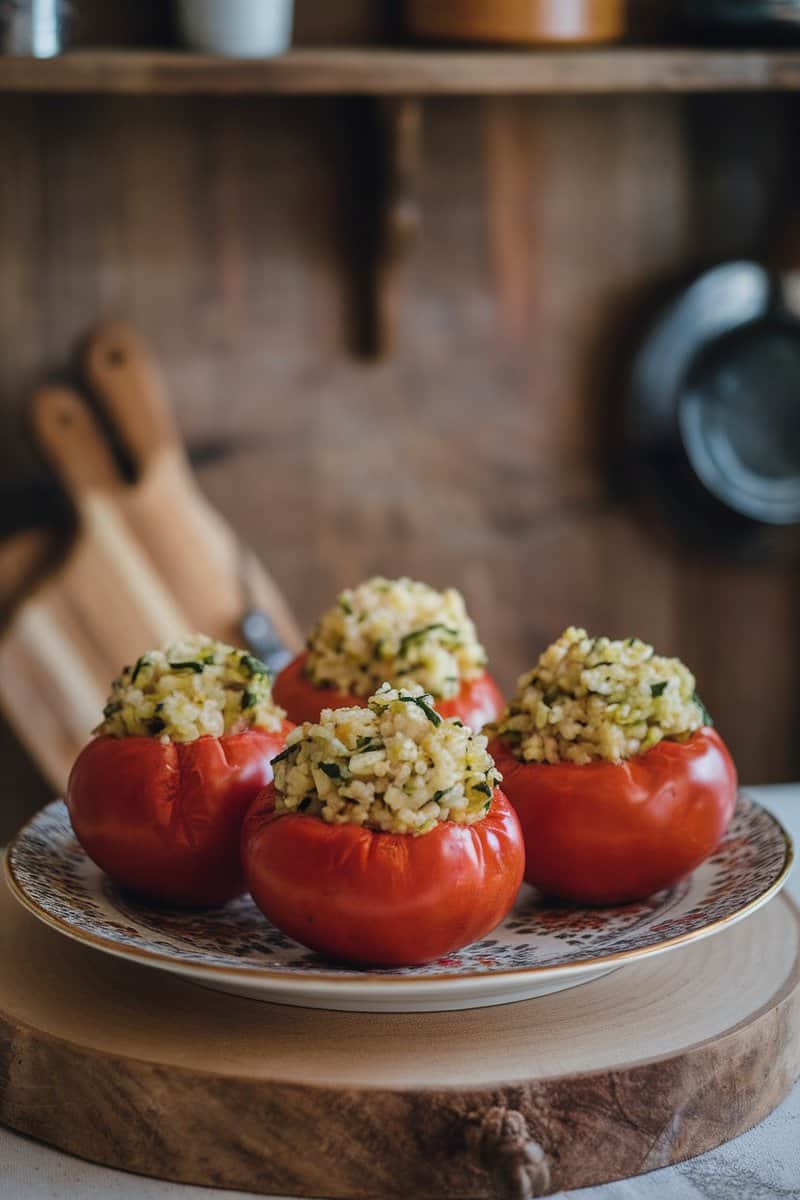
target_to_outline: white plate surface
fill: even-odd
[[[219,908],[194,911],[147,906],[118,889],[89,859],[75,840],[64,804],[58,800],[39,812],[17,836],[6,857],[6,872],[14,895],[31,913],[65,935],[102,951],[184,976],[209,987],[266,1001],[337,1010],[415,1012],[477,1007],[527,999],[583,983],[625,965],[712,934],[755,911],[780,889],[789,873],[792,857],[791,841],[779,822],[750,798],[740,794],[731,828],[716,854],[685,880],[641,903],[605,909],[543,905],[534,889],[523,887],[514,910],[492,934],[468,947],[422,967],[367,971],[327,961],[282,934],[263,917],[248,896]]]

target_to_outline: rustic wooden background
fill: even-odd
[[[0,460],[3,531],[57,511],[44,474],[18,432],[21,409],[32,383],[67,361],[79,336],[101,316],[130,317],[153,343],[166,369],[186,440],[206,453],[199,477],[205,492],[264,559],[307,625],[341,587],[379,570],[463,588],[501,681],[506,686],[568,622],[615,635],[637,633],[689,662],[747,781],[780,781],[800,774],[798,581],[792,554],[739,563],[698,556],[654,524],[626,483],[615,439],[625,368],[648,311],[692,272],[723,257],[771,254],[788,208],[797,132],[797,103],[777,96],[487,99],[427,101],[420,197],[424,225],[409,270],[397,352],[386,361],[368,362],[353,354],[353,209],[364,169],[364,101],[341,99],[4,96],[0,105]],[[47,793],[6,733],[0,751],[8,799],[0,835]]]

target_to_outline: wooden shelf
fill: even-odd
[[[236,60],[176,51],[79,50],[48,61],[9,57],[0,59],[0,92],[174,94],[360,94],[377,95],[618,93],[789,90],[800,88],[800,50],[773,50],[612,48],[599,50],[479,51],[409,49],[338,48],[296,50],[280,58],[268,60]]]

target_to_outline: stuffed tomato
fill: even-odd
[[[324,614],[309,637],[307,651],[293,660],[275,680],[275,696],[294,723],[317,722],[324,708],[366,707],[368,697],[384,682],[398,687],[416,683],[433,696],[436,709],[445,717],[457,717],[476,732],[497,718],[503,710],[503,697],[486,668],[486,657],[460,593],[453,588],[440,593],[427,585],[405,578],[392,581],[377,577],[341,594],[336,605]]]
[[[693,676],[679,660],[655,656],[652,647],[632,637],[623,642],[588,637],[583,630],[570,629],[540,657],[535,669],[520,679],[518,691],[498,725],[490,748],[504,777],[504,787],[520,819],[526,846],[526,880],[547,894],[580,903],[613,904],[642,899],[684,877],[714,852],[727,830],[735,805],[737,781],[733,760],[696,695]]]
[[[271,761],[283,748],[292,726],[272,700],[267,667],[249,654],[198,635],[161,650],[148,652],[114,681],[102,723],[76,760],[69,779],[66,800],[74,832],[90,858],[116,882],[146,898],[164,903],[192,906],[221,904],[245,890],[239,850],[243,817],[258,793],[273,777]]]
[[[285,751],[275,761],[275,782],[260,795],[245,819],[242,840],[242,858],[248,887],[263,913],[285,933],[327,957],[360,964],[400,966],[429,962],[487,935],[510,911],[522,880],[525,856],[518,818],[498,785],[499,777],[482,736],[473,733],[456,719],[442,719],[420,688],[395,690],[384,684],[366,706],[325,712],[318,724],[307,724],[290,734]]]

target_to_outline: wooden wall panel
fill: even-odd
[[[677,282],[721,254],[766,252],[794,132],[788,102],[771,97],[733,100],[654,97],[427,102],[422,198],[423,228],[411,271],[397,355],[378,364],[356,359],[349,350],[347,204],[360,183],[359,102],[346,100],[15,97],[0,105],[0,467],[5,498],[46,478],[12,433],[33,375],[64,363],[80,333],[100,316],[127,315],[151,338],[168,372],[183,431],[192,446],[223,441],[229,452],[200,471],[206,493],[264,557],[307,624],[340,587],[377,570],[463,586],[503,683],[507,684],[570,621],[613,634],[638,633],[692,664],[749,781],[788,778],[800,770],[793,663],[798,662],[797,585],[786,566],[700,563],[652,529],[617,474],[615,432],[622,395],[620,375],[645,309]]]

